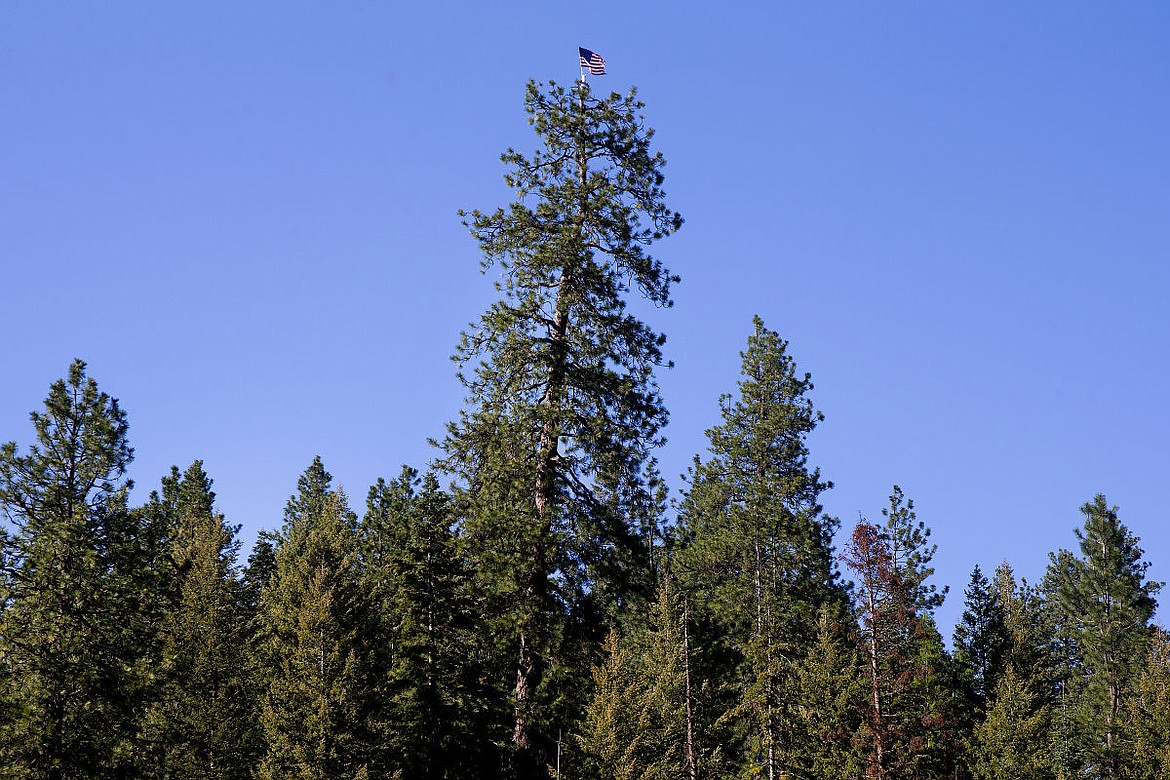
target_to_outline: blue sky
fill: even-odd
[[[733,388],[753,313],[786,337],[827,419],[810,440],[813,460],[836,485],[825,504],[848,527],[861,512],[875,519],[896,482],[934,531],[938,583],[953,589],[939,621],[949,636],[971,567],[1007,560],[1032,581],[1041,576],[1049,550],[1073,545],[1079,505],[1103,491],[1143,542],[1154,579],[1170,580],[1167,486],[1170,216],[1170,7],[1153,3],[818,4],[488,3],[49,4],[8,0],[0,6],[0,286],[7,329],[0,397],[0,440],[31,441],[27,415],[77,356],[129,412],[139,499],[170,469],[203,458],[225,512],[249,543],[258,529],[275,527],[298,475],[318,453],[360,509],[369,483],[434,457],[426,442],[457,414],[462,396],[449,356],[461,330],[492,300],[491,279],[479,275],[477,249],[455,212],[506,203],[499,152],[533,145],[521,105],[526,79],[573,81],[579,44],[605,55],[610,72],[594,89],[638,88],[667,164],[667,199],[688,221],[657,253],[681,278],[674,309],[643,312],[667,337],[674,368],[659,377],[672,416],[661,460],[668,476],[682,472],[717,416],[717,396]]]

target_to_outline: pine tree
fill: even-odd
[[[330,489],[331,478],[317,457],[298,482],[299,492],[289,500],[276,554],[276,570],[261,595],[259,652],[266,680],[260,716],[267,747],[257,772],[262,780],[292,777],[317,780],[379,776],[372,736],[380,728],[375,694],[381,674],[370,639],[372,616],[359,561],[355,519],[343,495]]]
[[[867,776],[875,778],[927,778],[945,774],[957,759],[958,738],[953,707],[954,673],[933,620],[933,610],[945,596],[926,581],[934,570],[929,566],[935,547],[929,543],[930,530],[916,518],[912,503],[895,485],[888,508],[882,511],[887,521],[883,527],[859,521],[842,557],[858,578],[855,607],[860,618],[860,646],[867,666],[868,700],[864,713],[863,742],[868,746]]]
[[[796,672],[797,699],[800,703],[799,714],[794,726],[799,730],[798,741],[806,747],[798,757],[794,777],[851,779],[863,777],[865,768],[865,756],[859,754],[853,745],[861,730],[861,713],[864,709],[867,692],[863,676],[862,657],[851,640],[840,609],[826,603],[819,612],[815,642],[801,661]]]
[[[1001,670],[1010,665],[1038,691],[1045,690],[1050,692],[1056,688],[1059,677],[1055,670],[1057,663],[1054,647],[1054,631],[1051,605],[1046,603],[1040,589],[1024,581],[1017,582],[1011,567],[1005,562],[997,566],[991,581],[1009,642],[1000,663]]]
[[[582,764],[574,774],[605,780],[661,780],[706,777],[708,768],[698,746],[692,723],[696,704],[689,678],[688,616],[677,588],[668,577],[662,581],[658,600],[651,606],[647,628],[622,637],[612,630],[603,647],[603,661],[594,668],[594,695],[588,706],[576,743]]]
[[[1045,608],[1043,615],[1052,634],[1053,675],[1055,692],[1049,732],[1049,759],[1057,780],[1069,780],[1094,774],[1093,757],[1095,750],[1092,722],[1094,705],[1085,685],[1086,666],[1078,640],[1077,617],[1066,615],[1057,594],[1059,579],[1056,572],[1064,572],[1063,578],[1078,579],[1079,573],[1075,556],[1067,550],[1059,550],[1052,557],[1042,585]]]
[[[813,386],[808,375],[798,376],[785,342],[756,316],[745,352],[738,397],[722,396],[722,423],[707,432],[711,458],[696,464],[680,518],[679,572],[686,588],[710,605],[721,643],[742,657],[733,678],[744,681],[730,696],[746,738],[744,772],[774,778],[788,771],[808,747],[791,741],[791,721],[802,704],[791,697],[796,666],[815,640],[819,608],[828,602],[845,602],[836,578],[831,541],[836,523],[823,515],[818,496],[830,486],[808,462],[807,437],[822,418],[807,397]]]
[[[1159,583],[1145,581],[1148,563],[1143,561],[1139,540],[1119,521],[1116,507],[1110,507],[1101,494],[1081,507],[1086,522],[1075,532],[1080,543],[1081,558],[1065,551],[1052,556],[1048,574],[1049,586],[1062,621],[1074,644],[1084,671],[1070,685],[1082,696],[1087,709],[1081,711],[1091,767],[1105,779],[1121,775],[1126,726],[1123,715],[1127,698],[1132,695],[1138,672],[1144,661]]]
[[[472,630],[473,618],[466,567],[457,554],[452,502],[431,472],[421,479],[415,470],[405,466],[398,478],[388,483],[381,478],[369,492],[367,510],[359,530],[362,559],[379,620],[379,642],[390,648],[389,668],[381,690],[388,729],[380,738],[390,766],[400,770],[403,778],[475,777],[490,770],[492,741],[476,718],[484,699],[477,685],[477,649]]]
[[[159,554],[159,531],[127,507],[131,484],[124,474],[133,454],[127,440],[127,418],[118,403],[86,376],[86,364],[78,359],[71,365],[68,378],[52,384],[43,412],[31,414],[37,441],[21,456],[14,442],[0,446],[0,502],[14,529],[2,539],[7,596],[0,621],[0,699],[6,703],[5,721],[0,724],[0,754],[6,762],[3,772],[12,776],[50,779],[108,777],[126,771],[134,756],[137,712],[144,695],[144,660],[151,652],[153,564]]]
[[[964,763],[975,778],[986,780],[1002,777],[1025,779],[1055,777],[1059,764],[1052,743],[1059,730],[1052,727],[1059,711],[1057,693],[1061,676],[1054,651],[1050,609],[1043,601],[1038,590],[1024,582],[1017,582],[1009,564],[1001,563],[995,570],[991,583],[997,617],[985,622],[971,621],[970,625],[1001,625],[1006,643],[985,640],[974,645],[997,650],[982,655],[998,659],[983,676],[987,697],[985,706],[976,715],[976,721],[969,739]],[[1075,746],[1061,739],[1058,751],[1071,757],[1076,755]],[[983,593],[978,600],[987,600]]]
[[[1128,761],[1128,775],[1141,780],[1170,780],[1170,636],[1164,629],[1156,628],[1153,632],[1144,664],[1139,675],[1134,693],[1127,701],[1125,707],[1128,721],[1132,724],[1133,748]]]
[[[279,541],[279,535],[269,530],[260,530],[242,574],[244,602],[249,619],[254,619],[259,608],[261,594],[276,570],[276,548]]]
[[[623,644],[616,629],[609,633],[602,649],[603,660],[593,671],[593,696],[585,711],[577,746],[580,751],[583,775],[603,780],[632,780],[642,777],[645,770],[644,743],[647,738],[649,713],[644,709],[643,679],[636,652]]]
[[[977,565],[973,571],[965,595],[965,609],[953,635],[953,642],[955,661],[971,687],[977,711],[982,712],[993,695],[1007,654],[1010,650],[1011,640],[1007,627],[1005,615],[996,590]]]
[[[894,484],[890,498],[890,507],[882,509],[882,515],[886,518],[882,534],[887,542],[891,558],[891,565],[896,578],[895,600],[899,608],[921,614],[933,615],[933,611],[944,603],[947,587],[939,592],[935,586],[926,581],[935,573],[930,564],[937,547],[929,541],[931,532],[924,522],[917,520],[912,500],[906,498],[901,488]]]
[[[894,581],[894,573],[888,545],[877,525],[863,521],[856,525],[841,558],[859,578],[856,591],[857,609],[860,619],[860,638],[867,667],[868,702],[865,711],[865,740],[871,745],[867,757],[867,776],[881,780],[888,774],[887,755],[891,750],[893,741],[887,733],[887,716],[885,710],[889,708],[885,669],[889,647],[903,631],[886,626],[891,617],[901,617],[893,606],[894,597],[891,592]]]
[[[1054,776],[1045,747],[1048,738],[1049,718],[1048,705],[1027,679],[1018,675],[1012,666],[1008,665],[999,677],[989,698],[991,702],[984,719],[976,726],[968,762],[975,780],[1045,780]]]
[[[682,219],[663,205],[661,155],[652,152],[635,93],[596,98],[584,82],[571,89],[529,83],[525,108],[543,147],[529,158],[511,149],[502,158],[512,169],[505,179],[518,196],[508,208],[465,216],[484,253],[484,270],[497,266],[503,276],[497,286],[502,296],[465,335],[457,353],[470,406],[448,430],[445,467],[462,479],[470,500],[464,535],[490,602],[494,629],[504,639],[511,662],[511,777],[544,777],[555,732],[553,699],[560,684],[551,675],[563,668],[571,680],[585,670],[561,665],[563,629],[580,614],[589,615],[588,602],[611,557],[644,559],[643,540],[626,522],[628,514],[613,495],[628,501],[643,490],[636,478],[667,417],[652,377],[662,363],[663,338],[627,311],[625,298],[633,286],[652,304],[667,307],[673,278],[645,247],[678,229]],[[605,624],[590,627],[600,640]]]
[[[241,778],[249,776],[256,746],[254,700],[246,651],[249,633],[242,589],[235,567],[238,552],[237,527],[230,526],[214,508],[214,492],[199,460],[180,477],[176,468],[164,486],[174,527],[168,553],[171,602],[163,615],[159,631],[161,654],[153,700],[143,726],[152,747],[147,775],[162,778]],[[151,499],[161,505],[165,499],[155,494]]]

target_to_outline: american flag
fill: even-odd
[[[584,48],[579,47],[580,65],[583,68],[588,68],[590,74],[595,76],[606,75],[605,66],[605,60],[597,53]]]

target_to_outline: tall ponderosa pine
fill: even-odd
[[[12,532],[3,536],[4,579],[7,591],[0,623],[0,699],[8,705],[0,729],[1,775],[33,778],[111,777],[123,772],[133,757],[137,707],[143,698],[143,663],[152,646],[151,590],[156,585],[152,565],[158,554],[160,531],[127,507],[130,482],[124,476],[133,453],[127,441],[127,418],[118,403],[87,377],[84,361],[73,362],[67,379],[52,384],[43,412],[31,414],[37,440],[22,456],[13,442],[0,446],[0,501]]]
[[[299,493],[289,500],[276,554],[276,569],[261,595],[259,617],[259,654],[265,676],[260,718],[267,746],[257,772],[262,780],[291,777],[315,780],[362,778],[381,775],[373,737],[380,725],[376,697],[384,671],[377,662],[379,655],[371,639],[372,614],[359,560],[356,521],[343,495],[330,489],[331,478],[318,457],[298,482]]]
[[[1061,620],[1071,636],[1083,666],[1083,674],[1070,682],[1075,689],[1080,687],[1086,708],[1085,734],[1090,753],[1090,766],[1104,778],[1119,777],[1123,771],[1123,742],[1127,740],[1123,711],[1145,659],[1159,584],[1144,579],[1149,564],[1143,560],[1139,540],[1119,521],[1116,507],[1110,507],[1101,494],[1082,506],[1085,526],[1075,532],[1080,543],[1081,558],[1065,551],[1053,556],[1047,579]]]
[[[528,84],[526,110],[542,145],[530,158],[510,149],[502,158],[512,169],[505,179],[518,196],[510,206],[491,213],[472,212],[468,223],[484,254],[484,270],[497,266],[502,276],[496,287],[503,295],[465,335],[455,357],[463,368],[469,407],[448,430],[445,467],[462,479],[470,500],[465,535],[483,586],[493,599],[493,627],[506,641],[511,659],[511,775],[519,777],[545,776],[549,749],[556,734],[550,707],[557,685],[547,678],[561,657],[563,627],[584,611],[609,558],[644,559],[644,541],[622,507],[642,492],[637,476],[666,419],[652,373],[662,362],[663,337],[628,312],[625,299],[632,287],[653,304],[666,307],[673,278],[645,247],[678,229],[682,219],[663,204],[661,155],[653,152],[634,92],[598,99],[584,83],[568,88]],[[605,620],[590,630],[601,638]]]
[[[818,612],[825,603],[835,602],[844,614],[844,595],[836,580],[831,541],[836,522],[824,516],[818,497],[830,486],[808,462],[807,437],[822,418],[807,397],[813,386],[808,375],[798,376],[785,341],[755,318],[743,359],[738,397],[722,396],[722,423],[708,431],[710,459],[696,464],[680,518],[679,576],[687,590],[697,594],[696,602],[708,605],[720,636],[709,639],[728,648],[743,667],[725,676],[738,688],[729,696],[746,741],[743,771],[773,779],[790,771],[808,747],[790,739],[799,732],[789,725],[803,703],[793,700],[793,677],[799,662],[816,640]]]
[[[235,566],[238,552],[237,532],[214,507],[214,492],[200,461],[193,463],[181,477],[177,469],[164,481],[162,495],[152,494],[152,501],[172,522],[167,559],[169,602],[163,614],[159,632],[161,655],[152,702],[143,728],[150,744],[148,776],[163,778],[241,778],[250,774],[257,744],[254,706],[256,695],[249,672],[248,642],[250,635],[246,597]]]

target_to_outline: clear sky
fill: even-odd
[[[457,209],[492,208],[507,201],[499,152],[534,144],[521,105],[526,79],[575,80],[577,45],[599,51],[610,67],[594,89],[638,88],[667,164],[667,199],[688,221],[656,254],[681,277],[673,310],[646,310],[676,366],[659,378],[672,417],[660,461],[673,478],[703,446],[721,393],[733,389],[753,313],[787,338],[800,369],[813,373],[815,402],[828,418],[810,440],[813,461],[835,485],[825,504],[848,528],[861,512],[876,520],[893,484],[900,484],[934,532],[938,583],[953,589],[939,621],[949,637],[971,568],[1006,561],[1035,582],[1053,548],[1074,546],[1080,505],[1102,491],[1143,543],[1154,579],[1170,581],[1170,530],[1167,525],[1170,235],[1170,7],[1162,3],[710,3],[620,2],[52,3],[5,0],[0,5],[0,287],[6,331],[0,398],[0,441],[31,442],[28,416],[76,356],[129,413],[139,501],[170,467],[203,458],[224,511],[249,545],[258,529],[276,527],[298,475],[318,453],[359,510],[372,481],[434,457],[426,442],[457,414],[463,395],[449,357],[461,331],[494,297]]]

